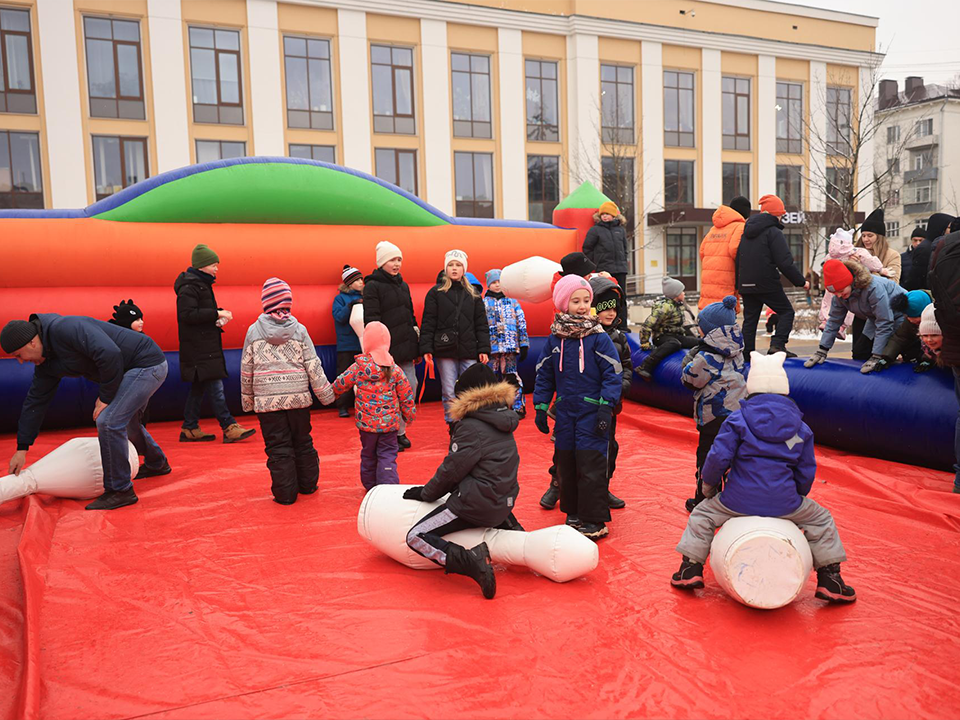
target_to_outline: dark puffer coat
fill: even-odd
[[[780,277],[781,273],[797,287],[803,286],[805,282],[802,272],[797,268],[782,231],[783,227],[776,216],[768,213],[762,213],[750,217],[745,224],[738,249],[736,262],[737,276],[737,290],[742,294],[758,294],[776,292],[782,289]]]
[[[598,271],[605,271],[614,275],[628,273],[628,248],[625,228],[626,220],[623,215],[618,215],[612,222],[602,222],[599,215],[595,213],[594,218],[595,225],[588,231],[583,243],[583,252],[597,267]]]
[[[364,325],[377,321],[383,323],[391,333],[390,352],[398,366],[413,360],[419,355],[418,347],[417,323],[409,287],[400,274],[392,275],[379,268],[366,277],[363,291]]]
[[[447,292],[440,291],[439,284],[430,289],[425,297],[423,317],[419,347],[421,355],[432,354],[439,358],[477,359],[480,354],[490,354],[490,337],[485,305],[482,298],[471,295],[460,282],[455,282]],[[456,346],[445,350],[437,349],[443,345],[443,335],[457,338]]]
[[[174,286],[177,296],[177,318],[178,322],[180,371],[182,380],[188,382],[206,381],[226,378],[228,374],[226,369],[222,343],[223,330],[216,325],[218,317],[218,307],[212,286],[216,278],[193,268],[189,268],[177,277]]]
[[[504,522],[513,510],[519,491],[518,479],[519,454],[513,434],[519,423],[519,416],[510,407],[515,400],[516,387],[508,383],[477,387],[460,394],[451,405],[449,411],[456,424],[449,452],[433,477],[423,489],[422,500],[433,503],[449,492],[450,496],[445,504],[458,516],[481,527],[495,527]]]

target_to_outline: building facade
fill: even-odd
[[[554,205],[583,181],[592,181],[622,203],[632,226],[631,289],[656,291],[661,275],[672,274],[695,288],[699,273],[697,248],[716,206],[741,193],[752,200],[768,192],[781,194],[797,223],[789,237],[796,253],[809,256],[801,226],[827,225],[828,199],[808,169],[832,165],[829,151],[810,142],[811,135],[844,136],[877,62],[874,18],[762,0],[649,0],[639,3],[566,0],[0,0],[0,207],[81,207],[149,176],[192,163],[246,155],[306,157],[345,165],[391,181],[449,214],[549,221]],[[863,148],[854,175],[873,166],[872,148]]]
[[[894,80],[881,80],[877,114],[879,129],[876,142],[875,175],[886,175],[878,186],[878,204],[884,204],[888,239],[894,247],[907,247],[911,232],[917,225],[925,227],[927,219],[934,212],[946,212],[953,215],[960,214],[960,164],[950,161],[960,150],[960,89],[937,84],[924,84],[922,77],[908,77],[902,93]]]

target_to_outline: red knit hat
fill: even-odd
[[[844,263],[836,259],[828,259],[823,266],[823,279],[825,288],[831,292],[836,293],[853,284],[853,276],[851,272]]]
[[[780,217],[786,213],[785,207],[783,201],[775,195],[769,194],[760,198],[759,202],[759,206],[762,212],[766,212],[775,216]]]

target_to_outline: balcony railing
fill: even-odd
[[[935,166],[929,166],[916,170],[912,170],[904,172],[903,179],[904,183],[908,183],[916,181],[923,181],[938,180],[938,168]]]
[[[903,207],[903,211],[904,215],[930,214],[934,211],[934,201],[927,201],[929,202],[911,203],[905,204]]]

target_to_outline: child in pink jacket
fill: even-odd
[[[853,237],[854,231],[838,228],[830,238],[828,249],[828,259],[844,260],[850,258],[856,259],[873,274],[886,275],[882,262],[865,248],[854,246]],[[834,295],[829,290],[825,290],[818,316],[819,320],[819,331],[824,331]],[[852,325],[853,319],[853,314],[849,312],[838,333],[839,339],[844,339],[846,335],[846,329]]]

